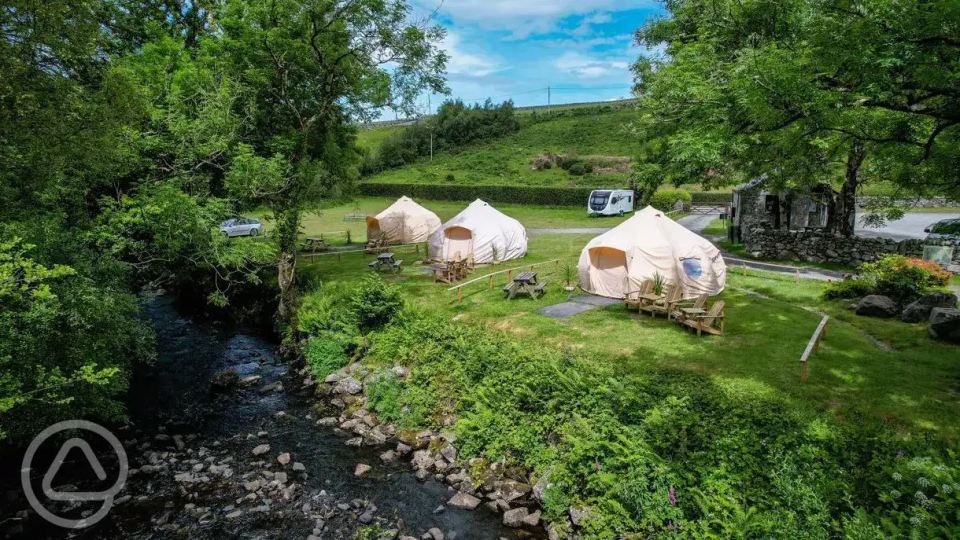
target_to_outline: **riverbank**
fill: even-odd
[[[225,323],[186,317],[176,310],[170,298],[152,298],[143,309],[158,333],[158,360],[135,377],[131,391],[129,424],[114,429],[130,460],[130,477],[105,520],[70,536],[105,538],[144,538],[171,537],[216,538],[253,534],[265,538],[317,537],[336,538],[389,538],[430,533],[430,538],[486,539],[492,536],[515,537],[492,515],[444,506],[453,493],[447,485],[430,479],[421,482],[402,462],[382,462],[376,449],[346,446],[347,438],[335,427],[317,421],[331,412],[317,409],[311,389],[300,387],[301,378],[276,353],[276,343],[267,335]],[[16,538],[63,538],[69,532],[48,524],[30,509],[16,485],[5,483],[4,520],[0,534]],[[74,466],[53,485],[81,491],[96,483],[89,470]],[[59,513],[78,517],[99,507],[99,503],[56,503],[48,506]],[[359,477],[354,473],[361,462],[372,468]],[[45,469],[42,463],[36,466],[36,485]]]

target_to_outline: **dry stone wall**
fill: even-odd
[[[924,245],[954,246],[953,261],[954,265],[960,265],[960,241],[952,240],[905,240],[899,241],[882,238],[849,238],[821,232],[789,231],[766,228],[753,228],[745,238],[745,244],[748,252],[753,256],[758,258],[788,260],[799,260],[813,262],[826,262],[853,265],[876,260],[887,254],[900,254],[910,257],[922,258]]]

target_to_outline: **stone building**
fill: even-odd
[[[750,235],[754,229],[765,229],[803,231],[815,231],[824,229],[827,225],[832,201],[837,194],[829,184],[819,184],[808,188],[777,191],[768,188],[767,175],[762,175],[734,189],[731,217],[735,239],[747,243]]]

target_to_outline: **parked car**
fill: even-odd
[[[595,190],[591,192],[588,201],[588,216],[603,215],[607,216],[614,215],[622,215],[627,212],[631,212],[634,210],[633,191],[629,190]]]
[[[226,237],[245,236],[255,237],[262,233],[262,225],[259,220],[252,218],[233,218],[225,221],[221,223],[219,229],[222,235]]]
[[[928,233],[927,239],[941,239],[960,240],[960,218],[942,220],[932,224],[924,229],[924,232]]]

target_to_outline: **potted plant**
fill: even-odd
[[[572,292],[577,288],[574,284],[576,277],[576,269],[569,262],[564,265],[563,270],[563,276],[565,284],[564,290],[568,292]]]
[[[494,265],[498,265],[500,261],[498,259],[498,250],[496,245],[492,245],[491,247],[492,253],[492,264]]]
[[[659,272],[655,272],[655,273],[652,279],[653,289],[653,293],[658,296],[663,294],[663,291],[665,287],[665,283],[664,278]]]

